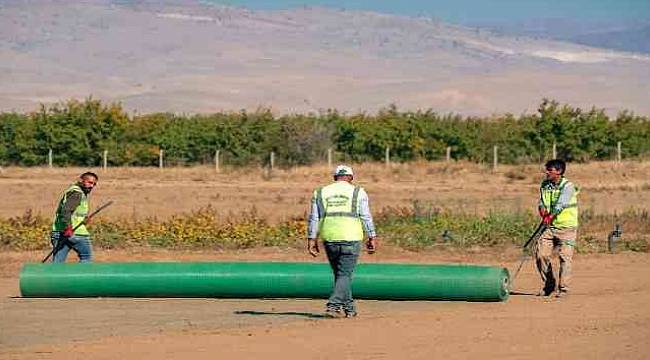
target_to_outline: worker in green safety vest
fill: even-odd
[[[543,287],[538,295],[549,296],[555,292],[557,297],[565,296],[568,292],[572,273],[572,258],[577,237],[578,217],[577,197],[579,190],[575,185],[564,177],[567,163],[558,159],[552,159],[545,164],[545,177],[540,187],[539,214],[546,228],[538,240],[535,250],[536,264],[543,282]],[[559,255],[559,284],[554,275],[551,260],[554,248]]]
[[[74,250],[77,254],[79,258],[79,262],[88,262],[92,261],[92,248],[90,238],[90,234],[87,228],[91,219],[87,217],[89,210],[89,204],[88,197],[90,193],[96,185],[99,177],[94,173],[90,172],[82,173],[77,182],[69,186],[64,192],[59,200],[53,222],[51,236],[51,241],[53,248],[52,257],[52,261],[56,263],[65,262],[70,249]]]
[[[344,165],[338,165],[333,173],[334,183],[314,190],[311,202],[311,210],[308,222],[307,250],[315,258],[319,253],[318,237],[323,241],[327,256],[334,275],[334,287],[326,306],[326,315],[332,317],[342,317],[351,318],[357,316],[356,306],[352,294],[351,284],[353,275],[361,250],[361,244],[364,238],[364,230],[368,238],[365,243],[366,249],[370,254],[375,253],[377,246],[377,239],[369,205],[368,195],[363,188],[352,184],[353,172],[351,167]]]

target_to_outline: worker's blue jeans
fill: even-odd
[[[327,304],[328,309],[341,310],[348,314],[356,313],[355,304],[352,295],[352,288],[351,288],[353,273],[360,253],[361,245],[361,241],[338,241],[336,242],[325,242],[324,244],[327,256],[334,275],[334,288]]]
[[[64,263],[71,248],[78,254],[79,262],[92,262],[92,244],[91,246],[90,236],[74,235],[68,239],[67,245],[60,246],[58,250],[54,255],[53,253],[52,261],[55,263]],[[51,234],[51,240],[53,248],[55,250],[58,243],[63,240],[62,232],[54,231]]]

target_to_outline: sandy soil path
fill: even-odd
[[[0,359],[212,359],[216,358],[259,359],[399,359],[465,358],[538,359],[550,357],[580,359],[646,359],[650,349],[647,341],[650,337],[650,254],[578,255],[575,266],[574,291],[569,297],[561,299],[530,296],[539,283],[530,262],[518,279],[516,287],[520,293],[501,303],[360,301],[361,315],[355,319],[326,319],[321,317],[323,300],[151,299],[24,299],[18,297],[18,273],[21,262],[38,260],[40,253],[0,253]],[[123,251],[98,253],[98,261],[139,260],[248,260],[307,261],[304,255],[294,250],[267,249],[240,253],[188,253]],[[365,256],[362,261],[464,262],[483,263],[516,267],[515,253],[469,255],[445,253],[412,254],[388,248],[384,253],[372,258]]]

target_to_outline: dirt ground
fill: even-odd
[[[360,317],[353,319],[323,319],[324,300],[290,299],[262,300],[217,299],[24,299],[19,297],[18,276],[22,263],[40,261],[44,252],[0,252],[0,359],[212,359],[216,357],[244,359],[429,359],[439,357],[454,359],[480,358],[519,359],[565,358],[590,359],[646,359],[650,353],[650,254],[635,253],[576,255],[573,292],[563,299],[533,297],[540,284],[530,260],[524,268],[507,303],[484,303],[409,301],[359,301]],[[312,188],[329,181],[329,170],[325,165],[276,171],[269,176],[261,169],[224,169],[219,174],[209,167],[162,169],[123,168],[95,169],[100,175],[99,185],[92,195],[93,206],[114,199],[116,203],[101,215],[107,218],[165,218],[210,205],[225,216],[238,216],[254,208],[259,215],[272,221],[305,215]],[[374,211],[390,206],[413,206],[414,201],[456,211],[481,212],[492,209],[535,209],[541,168],[537,166],[500,166],[496,172],[483,165],[460,163],[395,164],[389,168],[379,164],[354,165],[357,181],[367,189]],[[580,206],[598,213],[620,212],[629,209],[647,209],[650,202],[650,162],[570,164],[567,176],[581,187]],[[49,218],[61,191],[86,168],[3,168],[0,174],[0,217],[20,216],[28,209]],[[220,252],[167,251],[156,249],[96,250],[96,261],[325,261],[324,257],[315,260],[296,249],[266,248],[242,251]],[[520,254],[514,249],[499,254],[490,249],[472,253],[449,250],[432,250],[416,253],[384,246],[377,255],[361,257],[363,262],[474,263],[504,266],[514,271]]]
[[[308,211],[310,197],[314,188],[331,182],[330,169],[325,166],[313,166],[274,171],[269,177],[263,169],[237,169],[225,168],[218,174],[210,167],[174,168],[122,168],[94,169],[100,176],[99,182],[91,197],[91,207],[113,199],[115,204],[102,213],[102,217],[139,219],[149,217],[165,218],[209,206],[224,216],[235,216],[254,209],[259,215],[272,221],[302,216]],[[535,165],[502,165],[494,173],[489,166],[461,162],[443,163],[425,163],[393,164],[389,169],[382,164],[354,164],[355,181],[366,188],[369,195],[373,212],[391,206],[412,206],[416,200],[426,207],[435,207],[468,212],[484,212],[488,210],[532,210],[536,208],[539,185],[542,175],[542,167]],[[580,205],[582,210],[588,209],[596,213],[610,213],[633,209],[647,209],[650,202],[650,162],[595,162],[587,164],[569,164],[567,176],[581,188]],[[35,213],[50,218],[61,193],[82,172],[89,170],[78,168],[10,168],[0,171],[0,217],[20,216],[30,209]]]
[[[359,301],[360,316],[354,319],[329,319],[321,317],[324,300],[152,299],[25,299],[19,297],[18,276],[22,263],[39,260],[43,255],[39,252],[2,252],[0,259],[0,359],[215,359],[396,359],[467,358],[532,359],[558,358],[585,359],[646,359],[650,351],[650,276],[650,255],[635,253],[577,255],[573,291],[569,297],[558,299],[532,296],[539,282],[531,262],[527,262],[514,287],[515,293],[504,303],[483,303],[416,301]],[[235,252],[179,252],[145,249],[133,249],[128,251],[97,250],[97,261],[238,261],[264,260],[275,261],[324,261],[324,257],[314,260],[297,250],[275,249],[260,249]],[[362,262],[404,262],[427,263],[457,262],[499,265],[514,269],[518,259],[516,250],[498,254],[483,253],[470,255],[450,252],[412,253],[393,248],[382,248],[376,255],[362,255]]]

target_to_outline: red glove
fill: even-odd
[[[68,225],[63,232],[63,237],[69,238],[73,236],[74,234],[74,233],[73,229],[71,225]]]
[[[544,225],[549,226],[551,225],[554,219],[555,215],[551,214],[547,214],[547,215],[543,217],[543,221]]]
[[[545,209],[547,208],[539,208],[539,214],[541,218],[544,218],[549,215],[549,212]]]

